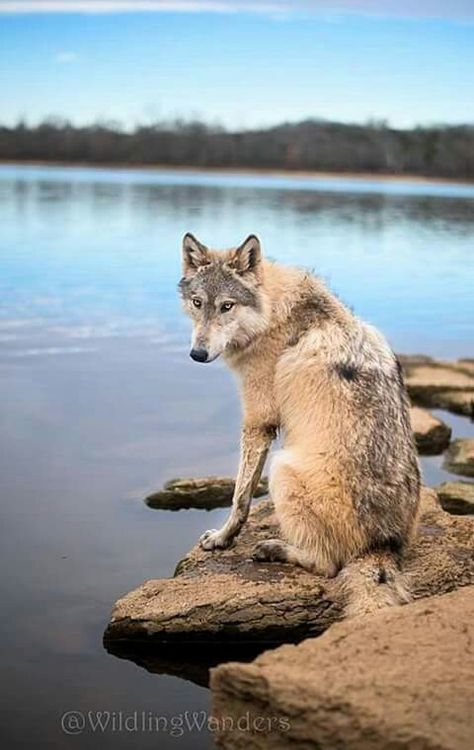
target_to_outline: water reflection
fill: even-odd
[[[130,661],[150,673],[157,675],[168,675],[188,681],[201,687],[209,687],[210,670],[219,664],[230,661],[251,662],[262,652],[281,645],[273,642],[256,644],[246,644],[232,643],[225,645],[217,643],[185,643],[177,645],[166,643],[138,643],[111,641],[104,639],[104,647],[109,653],[118,658]]]

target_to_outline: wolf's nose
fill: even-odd
[[[190,353],[191,358],[195,361],[200,362],[206,362],[208,358],[208,353],[206,349],[202,348],[197,348],[195,349],[193,348]]]

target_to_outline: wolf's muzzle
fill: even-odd
[[[198,348],[194,349],[194,347],[190,352],[190,357],[195,361],[203,363],[207,362],[208,358],[208,352],[206,349],[202,348]]]

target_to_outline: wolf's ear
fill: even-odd
[[[183,276],[188,277],[194,275],[202,266],[207,265],[211,262],[208,248],[198,241],[191,233],[187,233],[183,238],[182,249],[183,271]]]
[[[255,235],[249,235],[245,241],[241,245],[231,252],[229,264],[234,270],[241,274],[252,273],[257,273],[261,260],[261,248],[259,240]]]

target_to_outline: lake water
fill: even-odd
[[[0,166],[0,442],[2,607],[1,636],[3,644],[1,726],[7,747],[203,748],[211,745],[208,734],[179,726],[181,714],[209,710],[208,690],[179,677],[152,674],[130,661],[106,654],[101,636],[114,600],[146,579],[171,575],[176,562],[206,528],[219,526],[227,510],[162,512],[147,509],[142,497],[171,477],[235,472],[239,437],[239,404],[231,376],[220,363],[203,368],[189,360],[189,328],[177,301],[181,236],[188,230],[217,247],[236,244],[252,231],[261,237],[265,252],[278,260],[314,268],[355,311],[381,328],[397,351],[452,358],[474,355],[474,186],[465,185],[221,174],[215,173]],[[125,717],[137,712],[168,718],[168,729],[159,733],[87,728],[73,739],[61,730],[61,715],[69,711],[101,711]],[[427,483],[434,484],[446,477],[439,457],[422,461]],[[473,434],[472,425],[463,418],[444,415],[459,436]]]

